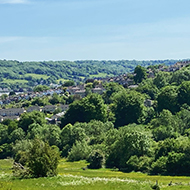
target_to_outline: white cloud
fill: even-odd
[[[0,0],[0,4],[25,4],[30,2],[27,0]]]

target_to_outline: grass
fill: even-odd
[[[40,74],[29,73],[24,75],[25,77],[29,77],[30,76],[36,79],[41,79],[41,78],[45,80],[49,78],[49,76]]]
[[[16,80],[12,79],[5,79],[0,83],[6,83],[13,84],[20,83],[21,84],[28,83],[28,81],[27,80],[23,80],[15,79]]]
[[[48,190],[52,189],[61,190],[61,189],[68,190],[101,190],[99,189],[108,190],[122,190],[126,189],[133,190],[151,190],[151,187],[157,180],[162,190],[186,190],[190,189],[190,177],[186,177],[158,176],[150,176],[146,174],[136,172],[126,173],[109,169],[89,170],[91,169],[83,170],[82,168],[87,166],[88,163],[84,161],[72,162],[68,162],[64,159],[61,160],[58,169],[58,173],[59,173],[57,177],[52,177],[33,179],[24,179],[20,180],[18,179],[14,179],[11,175],[12,159],[7,159],[5,160],[0,160],[0,189],[11,190]],[[173,185],[168,187],[168,185],[171,180]]]
[[[67,81],[69,80],[67,80],[62,78],[57,80],[58,83],[58,85],[61,80],[63,84],[65,82]]]
[[[102,77],[103,78],[109,76],[110,77],[114,75],[109,75],[106,73],[101,73],[94,75],[90,75],[90,78]]]

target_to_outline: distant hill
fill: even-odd
[[[162,64],[168,65],[172,65],[181,60],[159,60],[143,61],[129,60],[109,61],[105,61],[89,60],[70,62],[72,61],[55,61],[33,62],[21,62],[14,60],[0,60],[0,88],[10,88],[13,90],[18,90],[18,88],[24,88],[33,87],[39,84],[44,84],[48,85],[51,83],[62,83],[66,80],[73,80],[77,82],[83,81],[89,78],[104,78],[108,76],[115,76],[123,74],[123,73],[132,72],[137,65],[146,66]]]

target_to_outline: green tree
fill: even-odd
[[[142,81],[139,85],[137,89],[137,91],[141,93],[145,93],[149,96],[150,96],[151,99],[156,99],[158,95],[159,91],[157,87],[155,87],[157,86],[153,84],[153,80],[152,78],[148,78],[148,79]]]
[[[105,160],[104,155],[100,150],[94,150],[90,155],[88,159],[88,160],[90,164],[89,163],[88,168],[93,169],[97,169],[102,168]]]
[[[83,140],[81,141],[76,141],[76,143],[72,146],[71,150],[68,155],[68,160],[71,161],[77,161],[87,159],[90,153],[91,149],[90,147],[87,143],[87,141]]]
[[[40,177],[53,176],[57,175],[57,168],[59,160],[59,154],[58,150],[54,147],[50,147],[48,144],[36,139],[33,143],[28,155],[28,161],[27,166],[29,167],[31,174],[35,177]]]
[[[20,156],[19,161],[24,159],[25,161],[23,162],[24,166],[28,168],[29,172],[27,172],[27,175],[34,177],[39,177],[56,176],[57,174],[57,169],[58,163],[60,158],[58,148],[54,147],[50,147],[49,144],[42,141],[38,139],[35,139],[32,143],[27,152],[20,154]],[[24,157],[24,158],[21,157],[25,156]],[[14,168],[15,170],[17,169],[15,168]]]
[[[25,132],[27,132],[29,125],[33,124],[34,123],[39,123],[37,124],[42,125],[46,123],[45,116],[42,112],[36,111],[32,111],[34,112],[26,113],[22,114],[21,116],[18,124],[20,128],[21,127]]]
[[[64,82],[63,86],[65,87],[74,86],[75,82],[70,80],[65,82]]]
[[[190,105],[190,81],[185,81],[179,86],[178,93],[178,103],[181,105],[186,103],[186,104]]]
[[[177,92],[177,87],[175,86],[167,86],[162,88],[160,93],[159,94],[157,99],[158,103],[158,110],[160,113],[163,109],[167,109],[169,110],[173,113],[177,112],[179,109],[177,102],[178,95]]]
[[[69,123],[73,124],[78,121],[79,122],[88,122],[92,120],[98,120],[103,121],[103,122],[107,120],[107,107],[104,103],[103,99],[102,98],[99,94],[91,94],[86,97],[78,101],[76,101],[71,104],[70,105],[68,110],[65,114],[61,121],[62,123],[62,127]]]
[[[106,163],[107,167],[116,167],[120,169],[126,169],[127,165],[127,161],[129,160],[131,156],[135,156],[139,157],[147,155],[149,155],[151,151],[152,141],[150,133],[145,130],[143,126],[140,126],[130,125],[125,127],[119,128],[119,134],[118,138],[115,142],[111,147],[111,149],[110,153],[107,158]]]
[[[160,71],[160,73],[159,71],[153,81],[154,85],[156,85],[159,90],[161,88],[168,85],[170,81],[171,77],[170,73],[166,72],[164,72]]]
[[[138,67],[137,65],[134,71],[135,75],[134,78],[135,83],[141,83],[143,79],[146,79],[147,77],[146,69],[145,68],[140,66],[139,64]]]
[[[117,127],[126,125],[130,123],[138,123],[138,121],[143,114],[145,108],[144,103],[144,96],[139,93],[135,91],[129,91],[131,92],[123,91],[119,91],[113,98],[114,105],[113,108],[113,112],[115,115],[116,120],[115,121],[115,126]]]
[[[37,85],[39,86],[34,87],[33,91],[36,92],[41,92],[45,91],[49,89],[49,87],[45,85]]]
[[[80,127],[74,127],[73,125],[69,124],[68,124],[62,129],[61,134],[61,144],[60,148],[62,151],[62,156],[68,156],[68,152],[70,151],[72,147],[76,142],[76,141],[80,142],[88,137],[86,136],[85,131],[85,130]]]
[[[106,83],[105,86],[106,91],[104,92],[102,96],[104,100],[107,104],[111,103],[112,101],[111,97],[116,93],[120,91],[123,91],[124,89],[124,87],[116,83],[112,82],[108,83]]]

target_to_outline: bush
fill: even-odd
[[[55,146],[50,147],[49,144],[37,139],[35,139],[32,144],[30,148],[27,152],[28,153],[17,154],[16,159],[17,160],[19,161],[24,160],[23,164],[24,164],[23,168],[27,171],[27,178],[28,176],[37,177],[42,177],[53,176],[57,175],[57,169],[59,158],[59,152],[57,147]],[[15,167],[13,167],[13,172],[18,173]],[[20,171],[21,176],[24,173]],[[16,164],[19,165],[19,163]]]
[[[90,147],[88,146],[86,141],[84,140],[82,141],[76,141],[76,144],[74,144],[70,152],[69,153],[68,157],[68,161],[77,161],[85,159],[87,159],[90,153]]]
[[[93,169],[97,169],[102,168],[102,167],[104,163],[104,159],[105,161],[103,153],[99,150],[94,150],[96,151],[93,151],[89,157],[88,162],[89,160],[90,165],[88,165],[88,168]]]

